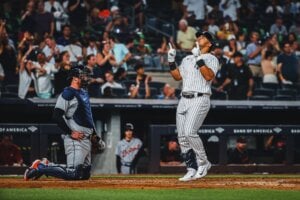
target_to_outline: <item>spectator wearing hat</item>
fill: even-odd
[[[247,164],[251,163],[249,154],[247,150],[247,140],[243,137],[238,137],[236,141],[236,145],[234,149],[230,150],[229,149],[228,155],[229,161],[228,159],[228,164]]]
[[[224,46],[223,51],[225,56],[229,61],[230,63],[234,63],[233,59],[232,59],[234,54],[237,52],[239,52],[241,50],[241,46],[236,42],[236,39],[235,35],[232,34],[227,37],[228,43],[228,45]]]
[[[142,151],[142,146],[143,144],[141,140],[135,137],[134,136],[134,127],[132,123],[126,123],[124,129],[125,129],[124,134],[124,138],[120,141],[118,143],[115,151],[116,159],[116,165],[118,173],[125,174],[132,174],[136,173],[136,165],[141,155]]]
[[[228,70],[228,74],[224,82],[217,89],[217,91],[222,91],[225,89],[229,90],[228,91],[228,96],[230,100],[244,100],[251,96],[253,91],[254,82],[252,74],[250,68],[244,63],[243,56],[240,52],[236,52],[233,56],[234,63],[230,65]]]
[[[114,6],[111,7],[111,12],[110,19],[105,28],[105,31],[109,33],[113,33],[116,35],[122,36],[119,38],[120,40],[123,39],[122,42],[126,41],[125,37],[123,37],[123,36],[127,36],[129,33],[128,25],[129,25],[127,17],[123,16],[120,11],[119,8],[120,7]]]

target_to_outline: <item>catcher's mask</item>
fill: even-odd
[[[91,78],[91,74],[89,69],[85,67],[81,66],[75,66],[77,67],[73,67],[70,71],[68,75],[68,79],[69,81],[72,80],[73,77],[76,77],[81,79],[81,88],[85,88],[87,87],[89,83]]]

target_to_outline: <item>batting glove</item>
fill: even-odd
[[[198,58],[196,57],[200,56],[200,48],[198,42],[196,42],[196,47],[194,47],[191,51],[195,58]]]
[[[176,52],[177,51],[173,48],[171,43],[169,43],[168,59],[168,62],[171,63],[175,62]]]
[[[206,65],[203,59],[199,59],[199,57],[196,62],[196,65],[195,66],[198,69]],[[198,59],[199,59],[199,60]]]

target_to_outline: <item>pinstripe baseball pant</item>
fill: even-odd
[[[206,163],[207,159],[206,153],[201,139],[198,134],[198,131],[202,124],[209,110],[210,106],[210,98],[207,94],[202,96],[189,99],[182,97],[179,102],[177,109],[176,116],[176,122],[178,134],[178,139],[182,153],[187,153],[191,148],[195,152],[198,166],[202,165]]]

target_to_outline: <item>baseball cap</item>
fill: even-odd
[[[132,123],[126,123],[125,126],[125,130],[134,130],[134,127]]]
[[[114,5],[114,6],[111,7],[110,10],[112,12],[119,10],[119,7]]]
[[[197,38],[202,35],[208,39],[206,40],[209,40],[213,47],[214,45],[215,47],[214,36],[212,34],[207,31],[202,31],[204,32],[199,31],[197,32],[195,33],[197,34],[195,34]]]

